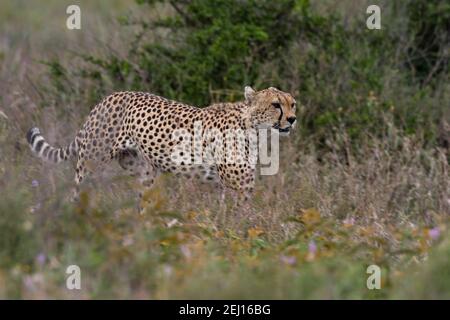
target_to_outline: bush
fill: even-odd
[[[422,83],[426,84],[433,80],[437,75],[448,72],[450,53],[449,54],[450,32],[450,5],[448,2],[436,0],[430,1],[413,0],[408,3],[408,26],[411,32],[411,44],[408,48],[407,61],[407,66],[411,69],[413,76],[417,77]]]
[[[442,5],[433,5],[416,0],[406,6],[407,20],[394,4],[392,13],[383,18],[384,24],[407,23],[409,29],[403,34],[393,27],[375,31],[366,29],[363,15],[346,24],[336,12],[321,13],[306,0],[299,1],[285,0],[281,1],[255,0],[216,1],[213,7],[207,0],[173,1],[140,0],[141,5],[153,8],[158,5],[168,9],[163,17],[135,21],[130,18],[120,18],[124,27],[138,24],[140,30],[128,45],[126,59],[113,54],[103,56],[80,54],[86,64],[78,76],[89,81],[84,85],[91,104],[96,103],[101,96],[113,90],[138,90],[149,91],[170,98],[201,106],[220,100],[242,100],[242,87],[247,84],[254,84],[257,88],[276,86],[294,93],[304,105],[301,118],[303,134],[314,140],[320,149],[342,150],[349,145],[357,145],[363,137],[384,137],[392,124],[400,130],[417,136],[429,147],[437,144],[439,119],[445,118],[445,87],[419,87],[410,76],[411,66],[405,66],[404,61],[410,59],[412,52],[421,52],[424,59],[438,59],[436,49],[441,53],[446,43],[445,21],[431,19]],[[58,92],[65,89],[71,93],[74,87],[68,79],[66,70],[55,60],[49,64],[54,85]],[[439,70],[427,70],[428,77],[449,77],[440,58]],[[336,137],[343,134],[349,138],[346,147]],[[424,40],[428,40],[439,46],[431,52]],[[427,19],[421,20],[416,11],[423,7]],[[403,43],[405,35],[414,39],[411,45]],[[418,69],[425,65],[421,61],[413,60]],[[435,38],[427,37],[430,32]],[[156,39],[150,40],[148,34]]]
[[[244,84],[250,84],[255,82],[263,64],[276,58],[288,48],[305,26],[297,12],[308,7],[306,1],[298,3],[291,0],[275,1],[224,1],[216,1],[212,6],[210,1],[200,0],[179,2],[171,1],[139,1],[152,6],[157,2],[169,2],[174,14],[152,21],[141,21],[140,25],[144,33],[158,32],[164,29],[167,35],[162,42],[135,41],[136,45],[130,49],[129,57],[132,62],[114,57],[103,59],[91,56],[84,58],[113,78],[117,86],[131,88],[138,90],[145,88],[165,96],[198,105],[205,105],[211,102],[212,96],[225,89],[239,92],[239,98]],[[123,24],[128,25],[135,22],[123,18]],[[90,72],[86,72],[87,77],[98,76]]]

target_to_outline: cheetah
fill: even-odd
[[[87,176],[113,160],[117,160],[120,166],[133,176],[137,177],[144,191],[152,186],[155,178],[160,172],[169,172],[188,177],[194,176],[206,181],[214,182],[223,187],[237,191],[248,198],[254,188],[255,176],[255,166],[247,160],[236,162],[217,161],[214,156],[204,163],[192,163],[191,159],[199,153],[196,149],[180,154],[180,158],[174,160],[173,150],[184,137],[180,134],[177,141],[175,133],[181,131],[188,135],[193,133],[196,124],[200,123],[203,127],[221,133],[227,130],[244,130],[264,128],[271,128],[287,136],[296,122],[296,101],[291,94],[282,91],[273,87],[257,91],[248,86],[244,90],[244,101],[233,103],[219,103],[201,108],[170,100],[150,93],[138,92],[118,92],[108,95],[92,109],[86,121],[71,143],[64,147],[56,148],[47,143],[38,128],[34,127],[27,132],[27,139],[33,153],[47,162],[58,163],[76,157],[75,192],[76,197],[80,185]],[[199,145],[204,146],[215,141],[215,136],[201,139]],[[247,140],[243,153],[249,152],[249,145]]]

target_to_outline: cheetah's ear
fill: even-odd
[[[251,103],[254,97],[255,93],[256,93],[254,89],[253,90],[250,86],[246,86],[244,89],[244,94],[246,103]]]

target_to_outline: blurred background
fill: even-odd
[[[341,298],[450,298],[450,240],[448,231],[450,208],[449,158],[450,136],[450,2],[434,0],[377,1],[239,0],[188,0],[36,1],[3,1],[0,9],[0,298],[145,298],[149,299],[200,298],[336,299]],[[145,198],[146,211],[139,215],[135,208],[135,183],[114,165],[88,183],[79,203],[68,202],[74,174],[73,165],[50,166],[31,156],[24,133],[33,125],[39,126],[50,143],[62,146],[71,141],[92,107],[104,96],[118,90],[143,90],[202,107],[218,101],[241,101],[245,84],[258,89],[274,86],[293,94],[300,103],[298,129],[282,142],[280,153],[281,168],[277,176],[259,178],[249,211],[234,207],[232,201],[220,207],[218,193],[196,182],[180,180],[164,175],[157,182],[156,188]],[[82,269],[82,290],[67,290],[65,269],[73,263]],[[366,268],[373,263],[382,267],[382,290],[368,290]],[[67,7],[75,3],[81,8],[81,30],[66,29]],[[368,30],[366,8],[373,3],[381,8],[381,30]],[[179,222],[173,227],[166,225],[175,218]]]

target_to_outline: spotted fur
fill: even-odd
[[[255,129],[261,127],[272,127],[287,134],[295,121],[295,100],[291,95],[272,87],[258,92],[246,86],[245,91],[245,101],[236,103],[227,103],[215,104],[205,108],[200,108],[167,99],[153,94],[141,92],[117,92],[106,97],[92,109],[86,121],[71,143],[61,148],[53,147],[45,141],[38,128],[31,128],[27,134],[27,139],[33,152],[39,157],[49,162],[58,163],[76,157],[76,170],[75,181],[78,186],[87,176],[112,160],[117,160],[122,168],[131,174],[139,177],[139,181],[146,187],[150,187],[156,175],[161,172],[168,172],[188,176],[195,176],[205,180],[216,182],[226,187],[247,193],[253,189],[255,168],[248,162],[229,164],[211,162],[199,165],[181,161],[175,164],[171,158],[171,151],[175,144],[172,134],[177,129],[184,129],[188,132],[193,132],[195,121],[201,121],[204,129],[214,129],[223,132],[230,129]],[[195,156],[191,153],[187,158]]]

